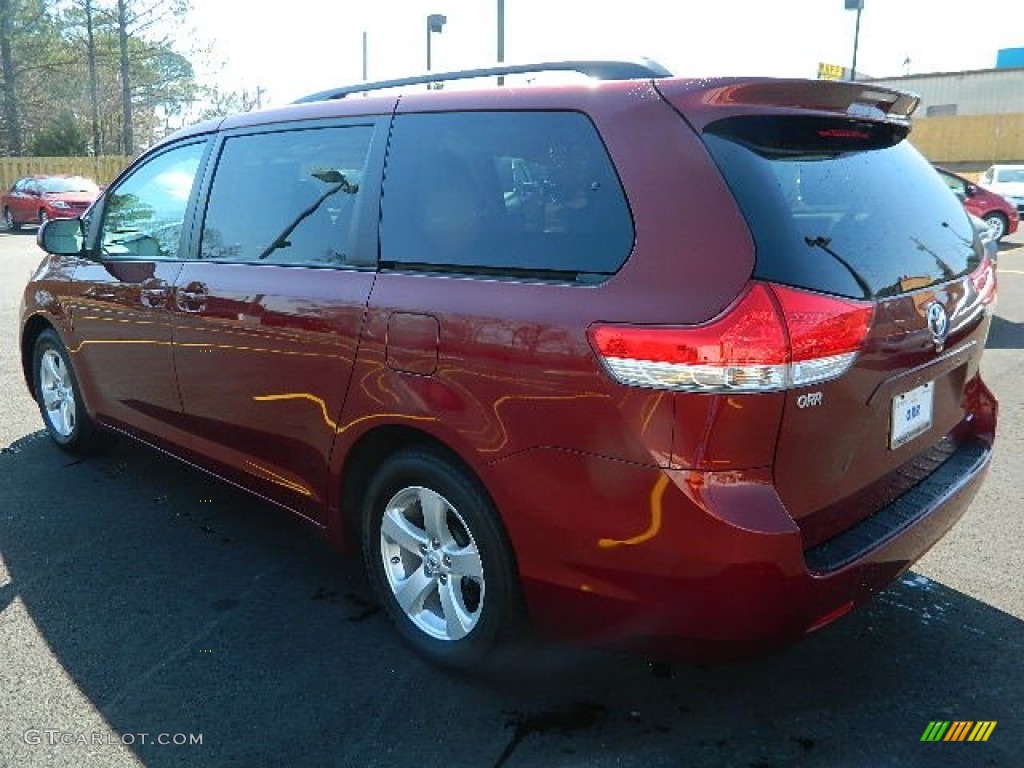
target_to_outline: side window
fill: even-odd
[[[229,138],[224,143],[212,184],[203,229],[199,258],[208,260],[314,266],[343,265],[349,252],[352,225],[374,126],[360,125],[254,134]]]
[[[100,234],[100,251],[105,258],[178,258],[183,222],[205,144],[200,142],[171,149],[147,160],[107,194]]]
[[[952,192],[956,194],[959,199],[963,200],[967,197],[966,190],[966,184],[957,177],[944,173],[940,173],[940,175]]]
[[[615,273],[630,254],[634,238],[633,224],[619,179],[597,131],[587,117],[577,112],[467,112],[400,115],[394,121],[383,189],[381,232],[381,261],[386,265],[471,272],[565,276]]]

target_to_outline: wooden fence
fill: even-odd
[[[989,115],[940,116],[914,119],[911,141],[929,160],[941,164],[965,164],[981,170],[993,163],[1024,163],[1024,113]]]
[[[89,177],[102,185],[109,184],[132,159],[124,156],[100,156],[98,157],[0,157],[0,189],[8,190],[16,180],[22,177],[37,174],[75,174]]]

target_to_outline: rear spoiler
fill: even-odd
[[[811,80],[730,78],[695,80],[684,79],[654,80],[654,85],[666,100],[673,104],[699,131],[711,122],[727,117],[753,113],[762,114],[808,113],[825,114],[909,125],[911,116],[920,103],[919,95],[861,82]]]

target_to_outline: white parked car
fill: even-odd
[[[981,185],[992,191],[1005,197],[1011,204],[1015,205],[1019,213],[1024,213],[1024,165],[993,165],[986,170],[980,180]]]

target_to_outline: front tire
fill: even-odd
[[[70,355],[55,331],[48,329],[39,334],[34,347],[33,370],[36,400],[47,431],[57,445],[70,452],[78,454],[91,454],[105,447],[109,441],[108,435],[98,427],[86,410],[82,399],[79,385],[70,360]]]
[[[5,208],[3,214],[3,226],[5,230],[13,232],[20,229],[20,225],[15,222],[13,213],[10,208]]]
[[[415,650],[438,665],[462,670],[476,665],[519,627],[521,616],[519,588],[510,548],[494,507],[477,479],[461,466],[430,451],[406,450],[385,460],[370,483],[363,505],[363,552],[371,584],[400,634]]]
[[[990,213],[983,219],[988,226],[992,239],[997,242],[1002,240],[1005,234],[1009,223],[1004,215],[1000,213]]]

